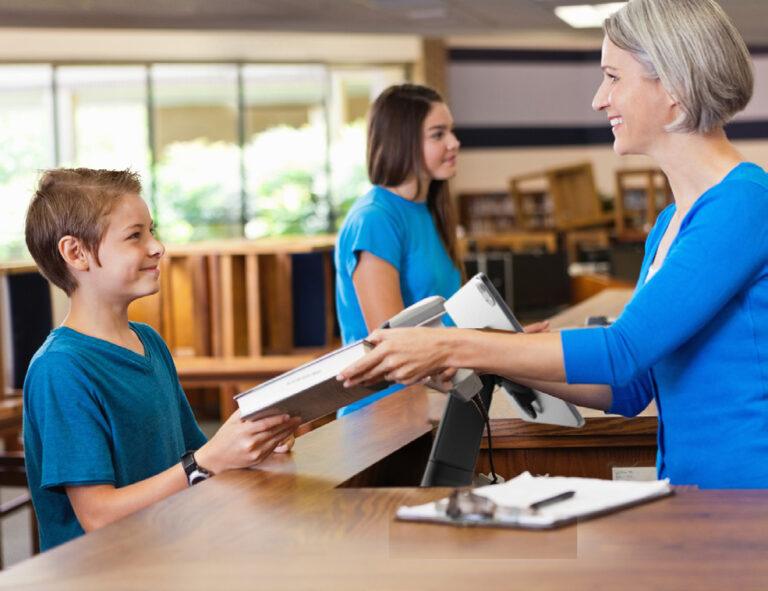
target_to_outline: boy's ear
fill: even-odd
[[[88,271],[89,267],[89,260],[85,249],[79,239],[70,235],[61,238],[58,243],[58,250],[67,265],[78,271]]]

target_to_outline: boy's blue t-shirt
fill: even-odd
[[[360,251],[367,251],[391,264],[399,272],[400,288],[405,308],[426,297],[439,295],[449,299],[461,286],[461,275],[451,259],[439,234],[427,203],[409,201],[380,186],[374,186],[367,194],[358,199],[350,210],[338,235],[335,253],[336,275],[336,304],[343,342],[350,343],[369,335],[352,280],[352,276],[358,264]],[[394,391],[390,388],[347,407],[345,412],[359,408]]]
[[[41,550],[49,549],[84,533],[65,492],[65,486],[111,484],[119,488],[151,477],[178,463],[185,450],[199,449],[207,440],[199,428],[178,379],[172,357],[161,337],[148,325],[131,322],[131,327],[141,340],[145,351],[143,356],[112,343],[63,327],[54,329],[32,360],[25,380],[23,392],[25,453],[29,486],[39,523]]]

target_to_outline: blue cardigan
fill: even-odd
[[[661,268],[646,284],[645,279],[661,238],[675,210],[673,205],[662,211],[646,243],[646,251],[636,291],[620,317],[610,328],[563,330],[562,339],[567,382],[611,384],[614,398],[610,412],[634,417],[655,398],[659,420],[657,469],[660,477],[669,477],[673,484],[696,484],[703,488],[768,488],[768,174],[755,164],[741,163],[719,183],[702,194],[687,214]]]

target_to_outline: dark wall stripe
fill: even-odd
[[[596,127],[459,127],[455,131],[462,144],[462,148],[505,148],[607,145],[613,144],[613,135],[608,125]],[[730,123],[726,128],[729,138],[736,140],[745,140],[768,139],[768,120],[763,121],[747,121]]]
[[[512,49],[480,48],[450,48],[449,53],[449,61],[454,62],[583,62],[600,61],[601,55],[600,50],[556,50]]]
[[[601,50],[547,50],[525,49],[487,48],[463,48],[457,47],[448,49],[449,61],[457,63],[464,62],[554,62],[568,63],[579,62],[599,62],[601,58]],[[755,46],[749,48],[751,56],[763,56],[768,55],[768,46]]]
[[[762,120],[758,121],[739,121],[731,123],[725,127],[729,138],[734,139],[747,140],[768,139],[768,120]]]

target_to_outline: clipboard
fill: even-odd
[[[412,507],[402,506],[397,510],[396,519],[402,521],[412,521],[463,527],[486,527],[543,530],[558,528],[578,521],[600,516],[671,495],[673,491],[668,479],[642,482],[563,477],[534,477],[527,471],[505,483],[481,487],[471,490],[458,488],[448,497],[429,503]],[[463,497],[464,506],[451,513],[452,500]]]

